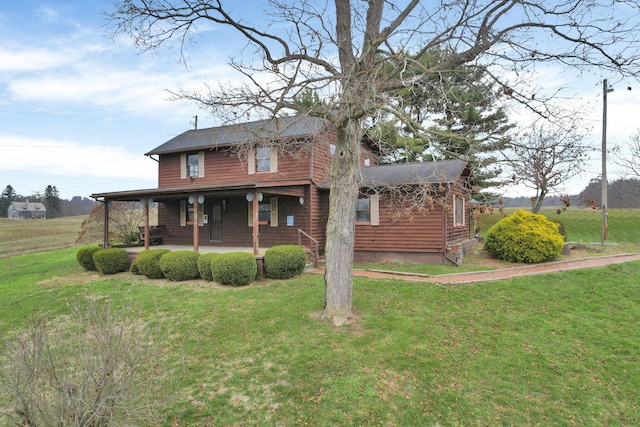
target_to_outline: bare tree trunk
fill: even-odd
[[[343,126],[337,125],[337,144],[331,167],[331,179],[329,217],[326,229],[326,242],[325,255],[326,259],[324,319],[329,319],[337,326],[342,325],[352,314],[352,281],[356,209],[360,180],[360,142],[362,134],[362,128],[360,122],[354,119],[349,119]]]

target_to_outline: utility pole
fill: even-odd
[[[607,118],[607,94],[614,91],[614,89],[608,85],[607,79],[603,79],[603,111],[602,134],[602,182],[601,208],[602,210],[601,241],[601,245],[604,245],[608,235],[608,206],[607,185],[608,187],[607,178],[607,162],[606,157],[607,153],[606,142]]]

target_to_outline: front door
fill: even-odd
[[[222,243],[222,209],[221,205],[219,201],[214,201],[211,206],[209,218],[209,238],[210,242],[217,243]]]

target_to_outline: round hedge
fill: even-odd
[[[159,279],[164,277],[161,269],[159,263],[160,258],[166,253],[171,252],[167,249],[149,249],[139,253],[136,259],[136,264],[139,272],[147,277],[151,279]]]
[[[257,264],[255,258],[251,253],[239,252],[231,252],[219,254],[211,260],[211,269],[213,280],[224,285],[240,286],[247,285],[255,280],[257,273]]]
[[[301,247],[294,245],[280,245],[267,249],[264,258],[264,263],[265,273],[267,277],[275,279],[288,279],[300,274],[303,272],[306,265],[307,259],[306,253]]]
[[[200,277],[197,265],[197,261],[199,256],[198,252],[187,250],[181,250],[179,251],[169,252],[162,255],[159,260],[159,266],[164,276],[171,281],[183,281],[196,279]]]
[[[87,246],[79,249],[76,255],[77,260],[82,267],[86,270],[91,271],[97,271],[97,269],[93,259],[93,255],[99,250],[101,250],[101,246]]]
[[[138,268],[137,261],[138,260],[134,260],[131,264],[129,271],[133,274],[135,275],[139,275],[141,274]]]
[[[208,281],[213,281],[213,278],[211,270],[211,260],[220,254],[214,253],[205,253],[199,255],[197,262],[197,267],[201,278]]]
[[[511,262],[535,263],[553,260],[560,256],[564,243],[564,237],[560,234],[558,224],[548,220],[544,215],[534,214],[520,209],[497,223],[488,230],[485,239],[485,249],[497,258]]]
[[[105,275],[118,273],[127,271],[129,268],[129,263],[128,254],[126,250],[122,248],[111,248],[107,249],[102,249],[95,252],[93,256],[94,263],[98,272]]]

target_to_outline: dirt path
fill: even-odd
[[[640,254],[619,254],[617,255],[598,257],[592,257],[574,260],[560,261],[502,269],[432,276],[383,271],[359,270],[354,270],[354,276],[359,277],[406,280],[416,282],[425,282],[449,284],[460,284],[505,279],[520,276],[563,271],[586,268],[599,267],[611,264],[640,260]],[[324,270],[316,270],[315,273],[324,274]]]

